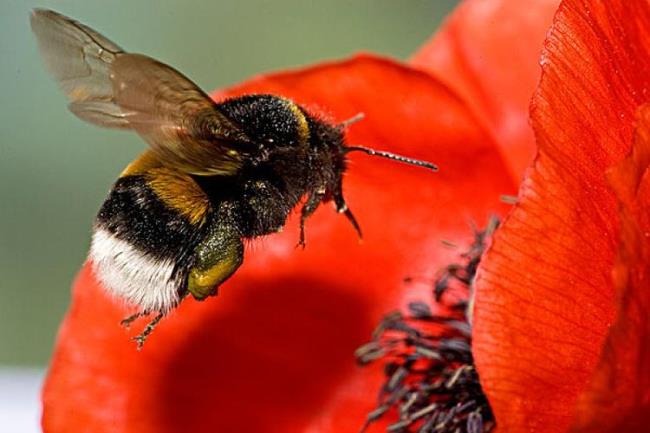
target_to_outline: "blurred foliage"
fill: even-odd
[[[373,51],[404,59],[429,37],[457,1],[451,0],[327,0],[164,1],[148,0],[129,1],[45,0],[38,3],[24,0],[3,0],[0,4],[0,81],[3,102],[0,107],[0,326],[0,364],[45,365],[50,353],[57,328],[69,301],[69,286],[86,255],[92,220],[109,187],[123,167],[144,148],[143,142],[133,134],[99,129],[83,123],[67,112],[64,98],[42,66],[28,23],[28,13],[34,7],[51,8],[89,24],[129,51],[142,52],[175,66],[208,90],[235,83],[256,74],[345,56],[358,51]]]

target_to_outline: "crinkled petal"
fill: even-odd
[[[429,277],[456,252],[441,244],[443,239],[462,243],[471,242],[470,221],[483,222],[489,213],[504,213],[497,199],[514,188],[497,148],[459,97],[429,75],[381,58],[362,56],[353,59],[256,79],[219,96],[256,92],[283,94],[340,122],[362,111],[367,117],[350,128],[348,142],[398,152],[439,163],[439,174],[362,154],[354,154],[344,183],[347,200],[365,232],[362,244],[347,221],[325,205],[307,222],[307,248],[295,249],[299,236],[295,217],[282,232],[251,244],[242,267],[220,290],[219,296],[200,303],[188,300],[160,324],[140,353],[127,338],[138,331],[125,332],[117,323],[128,311],[105,294],[86,265],[75,285],[72,305],[61,329],[43,395],[45,433],[91,432],[95,433],[308,432],[357,432],[376,402],[375,397],[383,377],[382,371],[357,368],[353,353],[384,314],[430,290],[428,284],[405,286],[404,276]]]
[[[620,244],[613,272],[617,301],[616,319],[609,331],[597,369],[586,392],[579,398],[576,419],[572,433],[611,432],[642,432],[650,427],[650,105],[644,105],[638,116],[637,131],[632,155],[609,171],[608,178],[619,200],[619,210],[621,223]]]
[[[572,422],[578,397],[588,386],[601,357],[608,332],[616,313],[615,290],[612,274],[620,249],[619,202],[606,180],[606,170],[621,161],[630,151],[633,136],[635,110],[650,98],[650,14],[647,0],[566,0],[560,6],[542,56],[543,74],[530,111],[540,154],[520,191],[520,201],[497,235],[478,276],[475,310],[475,356],[482,383],[494,410],[499,432],[565,432]]]
[[[544,38],[560,0],[465,0],[447,20],[441,30],[414,55],[412,64],[431,72],[465,98],[493,134],[509,166],[514,179],[519,181],[524,171],[532,162],[535,150],[535,142],[528,115],[529,102],[540,77],[539,58]]]

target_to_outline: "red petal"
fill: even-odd
[[[532,162],[535,148],[533,133],[528,120],[528,104],[540,77],[539,57],[545,35],[560,0],[466,0],[455,11],[442,28],[412,59],[413,64],[433,73],[466,99],[495,137],[511,170],[514,179],[519,181],[525,168]]]
[[[572,421],[577,398],[588,385],[599,360],[608,331],[615,317],[615,293],[612,274],[619,248],[618,200],[604,178],[607,168],[621,161],[631,148],[635,109],[648,100],[650,85],[650,15],[647,0],[622,0],[603,2],[592,0],[567,0],[562,3],[545,47],[542,80],[533,101],[532,118],[540,153],[520,192],[520,202],[497,235],[480,271],[475,308],[475,356],[482,382],[493,407],[500,431],[515,432],[565,432]]]
[[[468,221],[483,221],[488,213],[504,211],[497,198],[513,188],[496,148],[462,102],[444,86],[427,75],[386,60],[367,56],[258,79],[236,89],[237,93],[268,92],[282,94],[313,107],[322,107],[338,122],[362,111],[367,118],[351,127],[348,141],[432,160],[442,166],[439,174],[364,155],[355,155],[345,182],[347,199],[365,231],[364,243],[359,244],[349,223],[328,208],[319,210],[307,225],[307,249],[296,249],[298,231],[294,218],[281,234],[253,244],[240,271],[222,288],[218,297],[203,303],[187,301],[158,327],[140,354],[117,323],[127,312],[104,294],[86,266],[76,282],[72,306],[61,330],[45,388],[43,425],[46,433],[93,432],[147,433],[194,432],[357,432],[374,404],[383,373],[376,369],[370,374],[354,365],[353,350],[367,339],[381,316],[430,287],[404,287],[404,276],[429,276],[455,253],[442,246],[440,240],[468,241]]]
[[[632,155],[608,173],[610,181],[620,201],[621,231],[621,243],[613,272],[618,304],[616,321],[609,331],[598,366],[588,390],[579,400],[574,432],[642,432],[650,426],[650,212],[650,105],[645,105],[639,116],[637,133]]]

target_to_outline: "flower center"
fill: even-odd
[[[441,270],[433,282],[432,299],[428,302],[421,301],[409,303],[407,312],[394,312],[385,316],[373,334],[373,340],[356,350],[357,361],[363,366],[377,361],[384,363],[385,381],[379,391],[377,407],[367,417],[362,432],[370,425],[381,419],[391,419],[386,432],[395,433],[484,433],[493,429],[495,421],[487,399],[481,387],[471,351],[471,330],[470,315],[474,276],[487,242],[498,225],[498,220],[494,217],[484,230],[475,232],[475,239],[469,250],[460,255],[459,262],[452,264]],[[436,313],[431,310],[434,305]]]

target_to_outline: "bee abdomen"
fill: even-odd
[[[194,224],[177,210],[169,206],[157,195],[144,175],[134,175],[118,179],[99,212],[95,223],[90,255],[96,275],[108,291],[148,311],[167,311],[176,306],[186,287],[187,276],[193,260],[193,251],[201,238],[202,228],[200,224]]]
[[[107,290],[114,295],[140,307],[146,311],[160,311],[167,312],[177,305],[180,299],[180,292],[184,284],[185,279],[176,270],[176,262],[172,259],[164,259],[156,258],[136,248],[132,244],[120,239],[108,231],[100,227],[96,227],[93,236],[89,255],[92,261],[93,269],[98,279]]]

